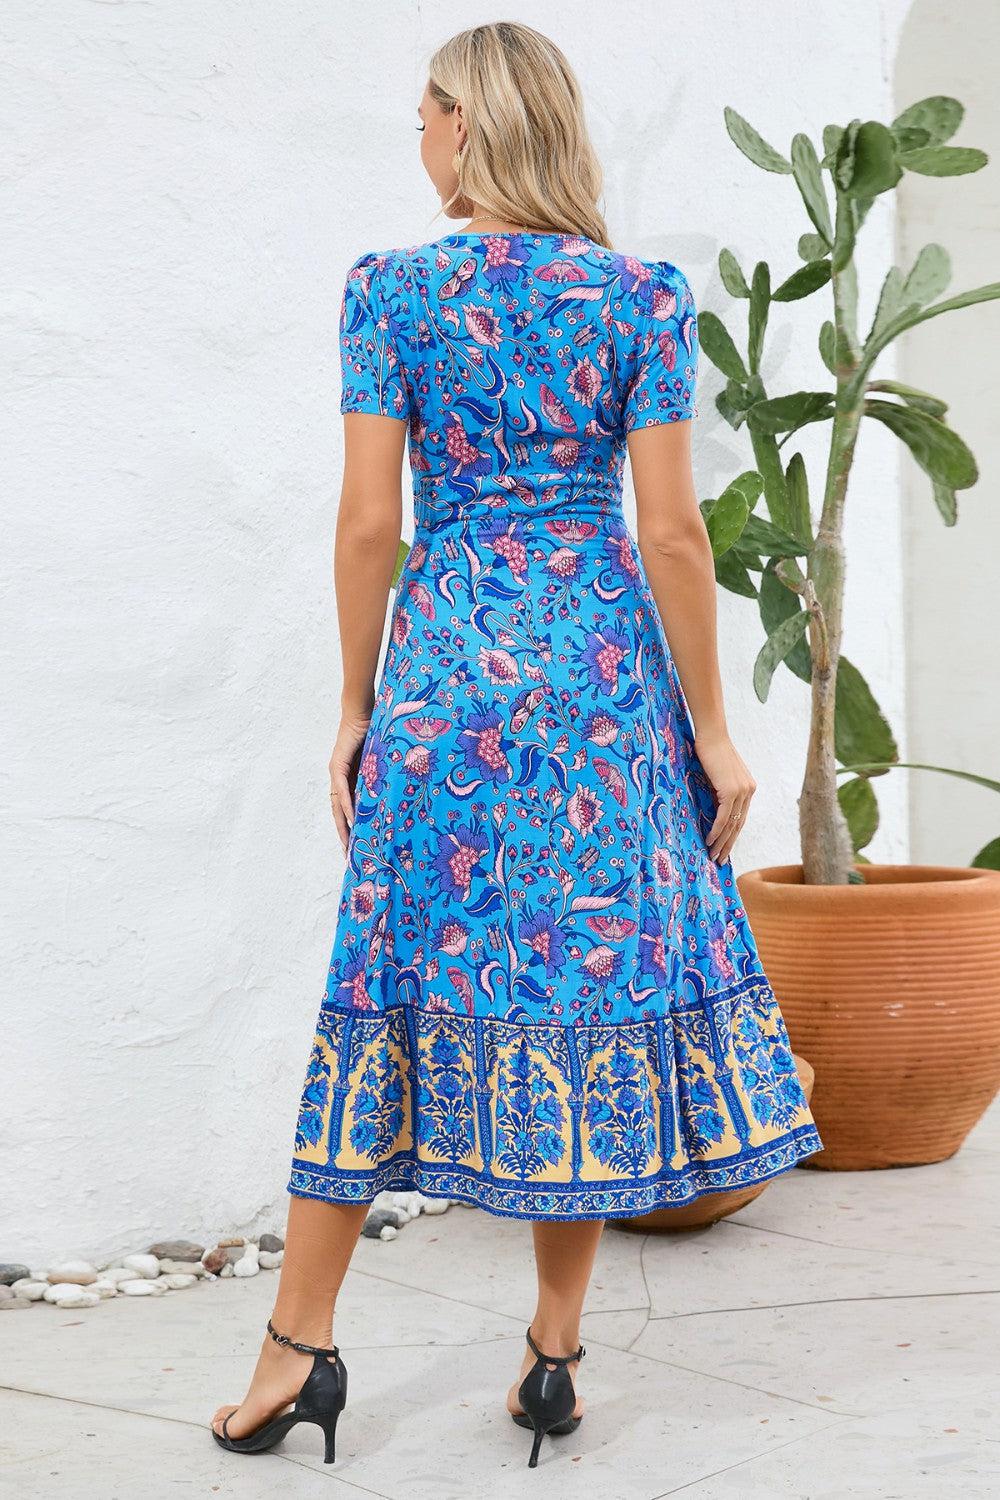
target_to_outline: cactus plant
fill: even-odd
[[[902,763],[890,727],[861,673],[841,652],[845,563],[843,517],[859,431],[865,418],[881,422],[901,439],[930,480],[933,496],[945,525],[956,523],[957,493],[978,479],[974,455],[946,420],[945,402],[894,380],[873,378],[877,358],[901,333],[941,314],[1000,297],[1000,282],[941,300],[950,278],[949,256],[940,245],[925,245],[908,271],[888,269],[868,334],[859,333],[855,242],[875,199],[894,189],[906,171],[945,177],[979,170],[988,160],[982,151],[947,144],[959,126],[964,108],[954,99],[933,96],[908,108],[888,126],[874,119],[824,128],[822,158],[807,134],[796,134],[787,158],[774,149],[733,109],[724,111],[729,137],[749,160],[765,171],[793,177],[812,228],[797,241],[801,265],[772,289],[771,268],[761,260],[748,281],[733,251],[723,248],[719,258],[720,279],[730,296],[748,303],[745,356],[719,316],[706,310],[698,317],[701,348],[727,381],[716,405],[733,430],[747,429],[755,463],[702,508],[715,555],[717,580],[729,590],[757,600],[766,638],[753,670],[755,691],[764,702],[775,671],[782,665],[810,685],[811,721],[799,816],[804,881],[809,884],[844,884],[860,878],[855,865],[879,825],[874,780]],[[771,305],[821,294],[832,298],[832,315],[819,329],[819,350],[833,388],[771,396],[760,372]],[[822,501],[814,524],[804,460],[798,451],[786,457],[787,445],[804,426],[829,421],[830,441]],[[1000,838],[982,848],[972,863],[1000,868]],[[1000,782],[968,773],[947,771],[998,791]],[[754,510],[762,496],[766,515]]]

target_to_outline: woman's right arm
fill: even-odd
[[[336,532],[334,568],[343,675],[340,724],[330,762],[331,802],[336,825],[345,851],[354,817],[354,796],[360,752],[373,712],[377,671],[392,577],[401,535],[402,513],[401,477],[407,422],[395,417],[355,412],[344,414],[345,460]]]

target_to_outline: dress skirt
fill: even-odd
[[[550,517],[508,505],[438,506],[418,485],[416,537],[394,601],[387,654],[360,765],[356,809],[329,973],[304,1082],[288,1191],[337,1203],[366,1203],[383,1189],[418,1190],[523,1219],[621,1218],[764,1181],[822,1148],[797,1075],[784,1022],[758,956],[730,863],[714,863],[704,843],[716,812],[713,794],[695,753],[690,717],[642,564],[614,493],[560,506]]]

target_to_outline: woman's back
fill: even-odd
[[[633,428],[691,417],[697,360],[696,318],[692,293],[682,272],[668,261],[644,261],[617,253],[580,236],[542,233],[453,233],[429,244],[361,256],[350,270],[343,299],[341,329],[344,376],[341,410],[410,417],[410,460],[420,509],[446,511],[483,502],[522,511],[620,499],[626,433]]]

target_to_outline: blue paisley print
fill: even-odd
[[[358,772],[357,804],[329,974],[302,1095],[289,1192],[339,1202],[369,1202],[382,1188],[417,1189],[525,1219],[624,1217],[771,1177],[822,1148],[729,865],[712,862],[705,842],[715,811],[676,670],[620,498],[629,431],[694,416],[699,328],[691,287],[673,263],[635,259],[568,234],[450,234],[433,243],[360,256],[348,274],[341,307],[342,409],[407,422],[416,532],[392,605],[389,644]]]

